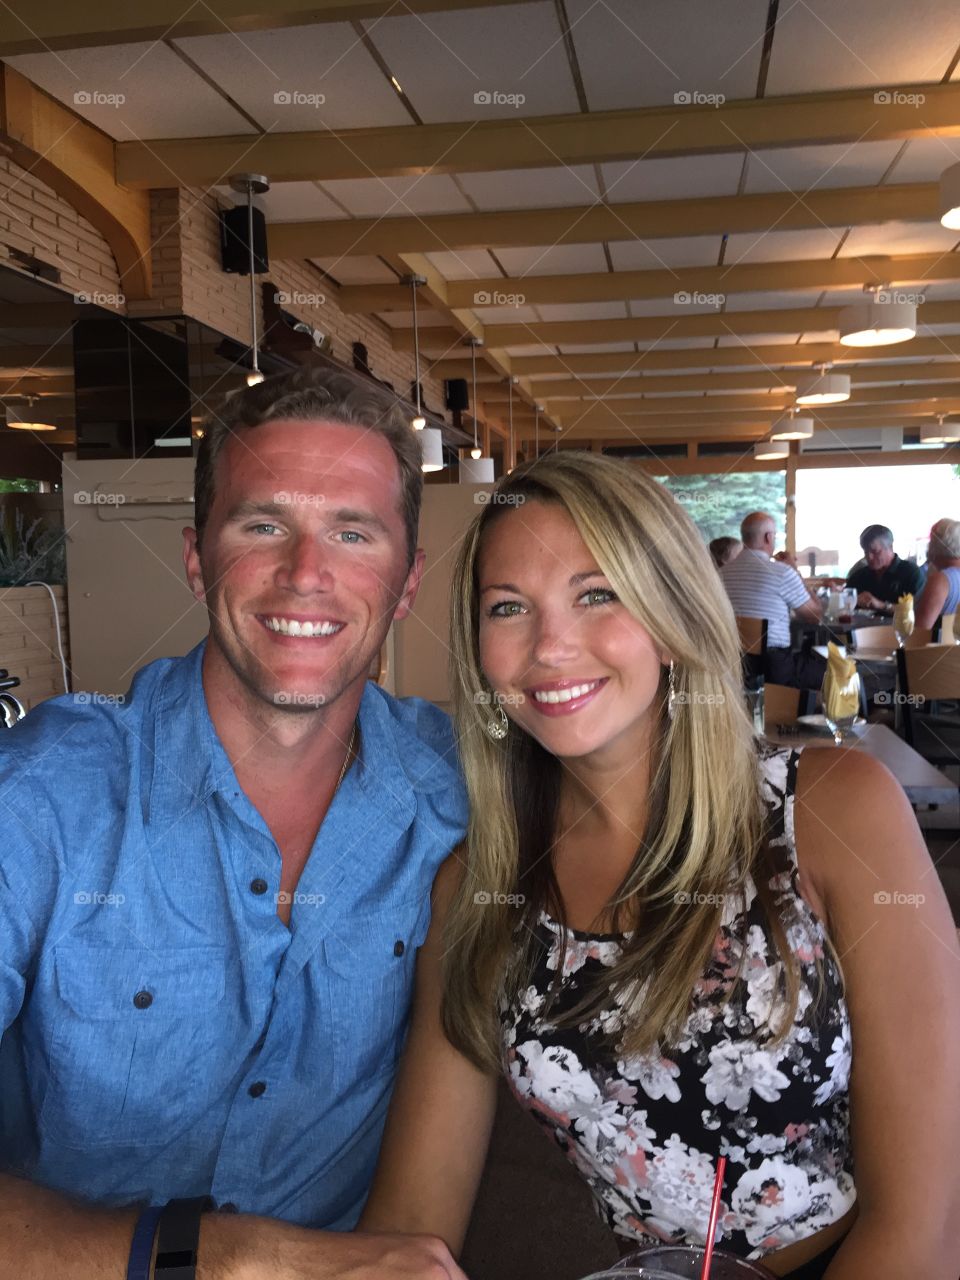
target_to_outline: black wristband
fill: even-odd
[[[160,1216],[157,1239],[157,1253],[154,1274],[157,1280],[195,1280],[201,1217],[204,1212],[213,1207],[213,1200],[206,1196],[189,1199],[171,1200],[164,1208]]]

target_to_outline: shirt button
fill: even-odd
[[[394,954],[397,958],[403,956],[405,949],[405,945],[403,941],[398,939],[395,943],[394,948]]]
[[[250,890],[257,895],[262,895],[267,892],[268,887],[267,882],[261,878],[254,878],[250,884]]]
[[[249,1095],[254,1098],[262,1096],[265,1092],[267,1087],[265,1082],[261,1081],[252,1083],[248,1090]]]
[[[141,990],[134,995],[133,1002],[136,1008],[141,1009],[145,1009],[150,1007],[153,1001],[153,997],[151,993],[145,990]]]
[[[227,1201],[219,1206],[219,1212],[232,1213],[237,1213],[238,1209],[235,1203],[231,1201]]]

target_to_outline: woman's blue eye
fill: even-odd
[[[518,616],[514,610],[518,611],[522,610],[522,606],[518,600],[499,602],[491,607],[488,612],[488,617],[509,617]]]
[[[588,599],[588,604],[592,606],[604,604],[617,601],[617,597],[611,589],[597,587],[590,589],[579,598],[582,600]]]

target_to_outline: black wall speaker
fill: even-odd
[[[220,212],[221,263],[223,271],[244,275],[249,274],[248,211],[246,205],[241,205]],[[269,268],[265,217],[261,210],[253,208],[253,243],[256,275],[266,273]]]
[[[468,382],[463,378],[445,380],[444,386],[445,390],[445,407],[454,411],[466,411],[469,407]]]

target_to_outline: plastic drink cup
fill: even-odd
[[[682,1277],[686,1280],[700,1280],[705,1250],[701,1247],[657,1245],[642,1249],[623,1258],[611,1270],[620,1277],[653,1274],[659,1276],[664,1273],[674,1278]],[[711,1280],[775,1280],[771,1273],[759,1263],[743,1259],[714,1247],[709,1274]]]

